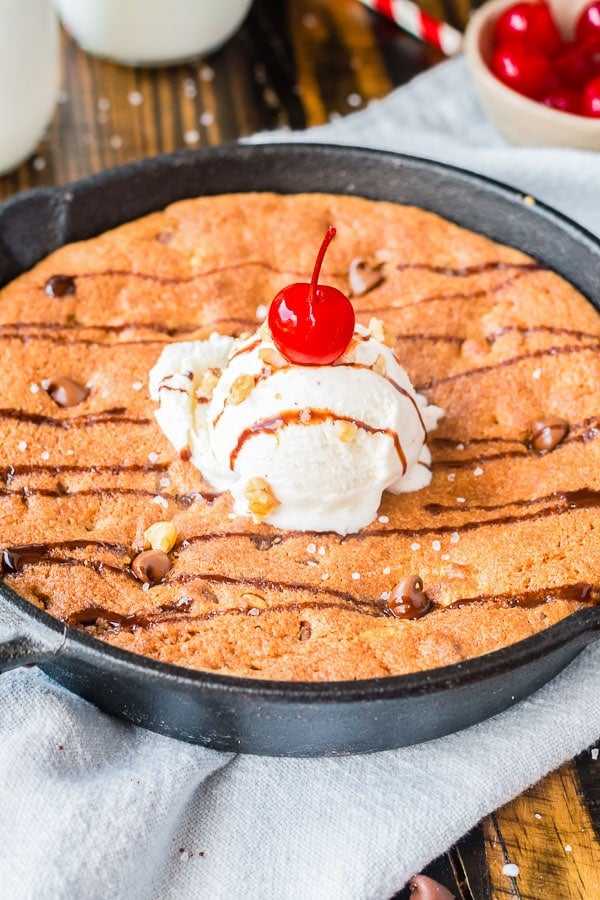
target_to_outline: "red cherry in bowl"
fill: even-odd
[[[550,63],[547,55],[516,42],[501,45],[494,53],[491,60],[490,68],[499,80],[512,89],[532,99],[538,99],[544,91],[550,75]]]
[[[589,82],[584,89],[582,97],[582,111],[585,116],[596,118],[600,118],[600,74]]]
[[[559,86],[548,90],[540,99],[540,103],[554,109],[573,114],[581,114],[581,98],[579,92],[571,88]]]
[[[292,363],[300,365],[327,365],[332,363],[345,352],[353,335],[355,322],[354,310],[348,297],[335,287],[317,284],[325,252],[337,232],[333,226],[328,229],[320,248],[310,283],[296,283],[285,286],[276,296],[269,307],[268,322],[275,345],[281,354]]]
[[[494,31],[494,38],[497,46],[514,41],[526,43],[529,48],[543,51],[546,55],[551,55],[557,51],[561,45],[562,39],[554,20],[551,11],[546,2],[518,2],[509,7],[497,20]]]
[[[600,0],[596,0],[587,5],[582,11],[577,21],[575,35],[577,42],[581,42],[593,36],[600,47]]]

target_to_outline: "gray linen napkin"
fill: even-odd
[[[223,754],[179,743],[116,721],[54,684],[39,670],[21,670],[0,676],[0,900],[38,900],[104,898],[301,900],[387,898],[483,817],[593,742],[600,734],[600,644],[589,648],[560,676],[528,700],[489,721],[452,736],[410,748],[362,757],[313,760],[274,760]],[[593,230],[600,231],[600,156],[565,150],[509,150],[484,119],[460,60],[441,66],[367,110],[307,135],[311,139],[367,144],[432,156],[491,174],[557,206]]]

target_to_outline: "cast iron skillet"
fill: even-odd
[[[216,749],[277,756],[318,756],[390,749],[438,737],[488,718],[533,692],[564,668],[600,632],[600,607],[585,608],[545,631],[499,651],[458,664],[418,674],[350,682],[312,683],[274,682],[216,675],[163,664],[110,646],[66,626],[34,607],[5,585],[0,585],[0,671],[37,662],[51,677],[108,712],[149,729]],[[415,204],[527,252],[570,280],[600,309],[600,242],[570,221],[539,203],[532,207],[513,189],[458,169],[413,158],[365,150],[303,145],[234,146],[157,157],[111,170],[64,187],[36,190],[13,198],[0,209],[0,285],[66,242],[84,239],[185,197],[250,190],[273,190],[281,192],[326,191]]]

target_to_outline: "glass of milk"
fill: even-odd
[[[227,40],[239,27],[250,7],[252,0],[55,0],[55,5],[63,22],[81,46],[89,52],[122,63],[132,65],[167,65],[185,61],[215,49]]]
[[[32,153],[51,119],[57,97],[59,76],[58,53],[58,26],[51,0],[0,0],[0,175],[14,168]]]

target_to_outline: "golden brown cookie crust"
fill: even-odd
[[[598,391],[600,316],[570,284],[524,255],[418,209],[348,197],[305,195],[241,194],[185,201],[85,242],[63,247],[2,290],[0,301],[0,441],[3,451],[0,491],[0,546],[5,549],[5,581],[49,613],[115,645],[171,663],[217,672],[274,679],[328,680],[364,678],[423,670],[485,653],[539,631],[597,598],[600,456]],[[147,375],[167,342],[254,330],[278,289],[292,281],[309,279],[317,247],[330,223],[339,231],[325,261],[323,280],[349,292],[351,263],[364,260],[372,287],[352,298],[359,323],[379,316],[396,337],[396,353],[415,385],[447,413],[430,439],[434,478],[428,489],[398,496],[385,494],[378,519],[356,535],[289,533],[232,516],[229,494],[217,496],[190,464],[179,458],[155,422]],[[171,521],[178,532],[165,582],[146,586],[130,570],[150,524]],[[385,598],[400,580],[418,573],[433,604],[430,612],[413,622],[386,615]],[[529,445],[532,423],[553,416],[568,421],[569,433],[556,448],[542,455]],[[63,376],[90,390],[72,406],[59,406],[42,385]],[[55,275],[71,276],[74,288],[54,297],[47,281]],[[13,548],[38,544],[28,555]]]

